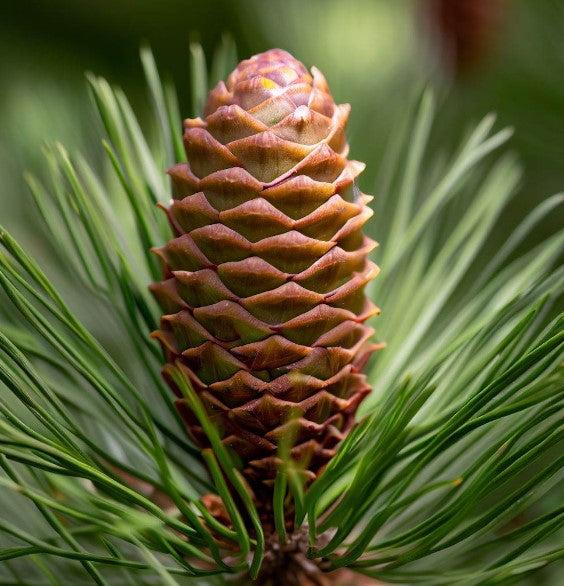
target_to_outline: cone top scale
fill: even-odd
[[[379,271],[367,256],[376,244],[361,232],[372,211],[366,206],[372,198],[357,191],[355,181],[365,165],[347,159],[348,147],[345,132],[350,106],[335,104],[324,76],[315,68],[310,72],[287,52],[275,48],[244,61],[209,93],[203,118],[185,120],[184,143],[188,162],[170,168],[174,195],[168,215],[175,237],[156,251],[164,266],[164,280],[150,286],[165,314],[154,336],[162,345],[167,361],[163,373],[178,394],[167,372],[172,364],[182,369],[199,396],[224,443],[239,455],[247,481],[257,492],[271,485],[277,468],[279,443],[292,437],[291,456],[302,464],[307,482],[315,478],[334,455],[337,446],[354,423],[355,410],[370,389],[361,370],[376,346],[370,339],[374,331],[364,323],[379,310],[364,295],[365,286]],[[201,446],[208,445],[204,432],[183,398],[176,403],[194,440]]]

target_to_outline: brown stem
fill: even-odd
[[[379,582],[345,568],[330,572],[327,571],[327,563],[322,560],[311,560],[307,558],[306,553],[309,546],[307,528],[303,528],[288,537],[285,543],[281,543],[275,535],[270,536],[265,545],[265,554],[260,573],[256,580],[252,581],[247,573],[237,576],[234,583],[238,586],[344,586],[376,586]]]

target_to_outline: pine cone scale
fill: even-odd
[[[364,287],[377,273],[377,267],[366,257],[376,244],[361,232],[372,211],[366,207],[371,198],[358,192],[354,182],[365,166],[346,159],[348,148],[344,132],[351,107],[335,105],[325,79],[314,67],[310,75],[302,64],[283,51],[273,50],[241,63],[228,79],[209,93],[204,119],[185,120],[184,143],[189,163],[176,165],[170,170],[175,198],[167,212],[175,237],[155,252],[163,262],[166,279],[150,287],[165,312],[155,336],[166,354],[165,377],[174,388],[168,369],[179,365],[195,389],[225,443],[235,450],[244,462],[244,473],[252,486],[271,485],[279,462],[278,444],[292,437],[291,456],[303,465],[305,479],[311,480],[322,470],[353,423],[355,411],[369,389],[361,369],[376,345],[369,341],[374,332],[364,322],[379,311],[364,295]],[[202,446],[208,445],[201,426],[181,397],[176,404],[195,440]]]

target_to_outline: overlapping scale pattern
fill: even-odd
[[[194,386],[225,443],[239,453],[246,478],[254,488],[271,484],[277,467],[279,442],[292,438],[291,455],[302,463],[308,481],[322,470],[353,423],[356,409],[370,389],[361,370],[376,346],[370,339],[374,331],[364,322],[379,311],[363,292],[379,268],[367,258],[376,243],[363,234],[362,227],[372,214],[367,205],[372,198],[359,192],[355,181],[365,165],[347,159],[348,147],[344,133],[350,106],[335,104],[323,75],[313,67],[311,73],[287,52],[275,49],[243,61],[227,79],[210,92],[203,118],[185,120],[184,144],[189,162],[170,168],[175,198],[167,211],[175,237],[155,252],[162,260],[166,279],[150,287],[165,313],[155,335],[166,353],[165,378],[171,363],[181,368]],[[181,397],[176,402],[194,439],[202,446],[207,445],[203,430]]]

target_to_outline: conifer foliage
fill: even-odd
[[[556,493],[562,475],[563,318],[557,310],[564,288],[561,232],[532,248],[522,245],[532,230],[562,204],[562,194],[550,197],[524,219],[494,251],[488,238],[519,183],[520,168],[511,155],[493,155],[511,136],[508,130],[493,131],[494,117],[486,116],[451,155],[435,158],[428,145],[436,106],[429,90],[406,113],[383,161],[367,161],[380,170],[372,220],[356,181],[362,166],[346,159],[344,129],[348,108],[334,105],[322,76],[314,68],[311,75],[288,54],[274,51],[236,65],[233,46],[226,40],[212,61],[209,76],[201,47],[191,46],[193,118],[186,123],[184,154],[175,89],[161,80],[149,49],[141,52],[152,108],[144,133],[124,92],[91,74],[87,77],[104,132],[105,169],[95,169],[82,155],[55,144],[46,148],[46,175],[26,176],[39,216],[33,226],[35,239],[52,252],[47,271],[2,227],[0,233],[0,583],[33,586],[226,584],[362,584],[373,579],[384,583],[481,585],[535,582],[538,569],[547,577],[564,552],[558,538],[564,519]],[[373,299],[384,309],[375,322],[386,346],[364,365],[373,347],[368,319],[375,314]],[[152,333],[166,350],[165,381],[160,374],[164,357]],[[174,191],[163,171],[170,167]],[[375,260],[382,269],[373,281]],[[371,235],[382,247],[372,251]]]

